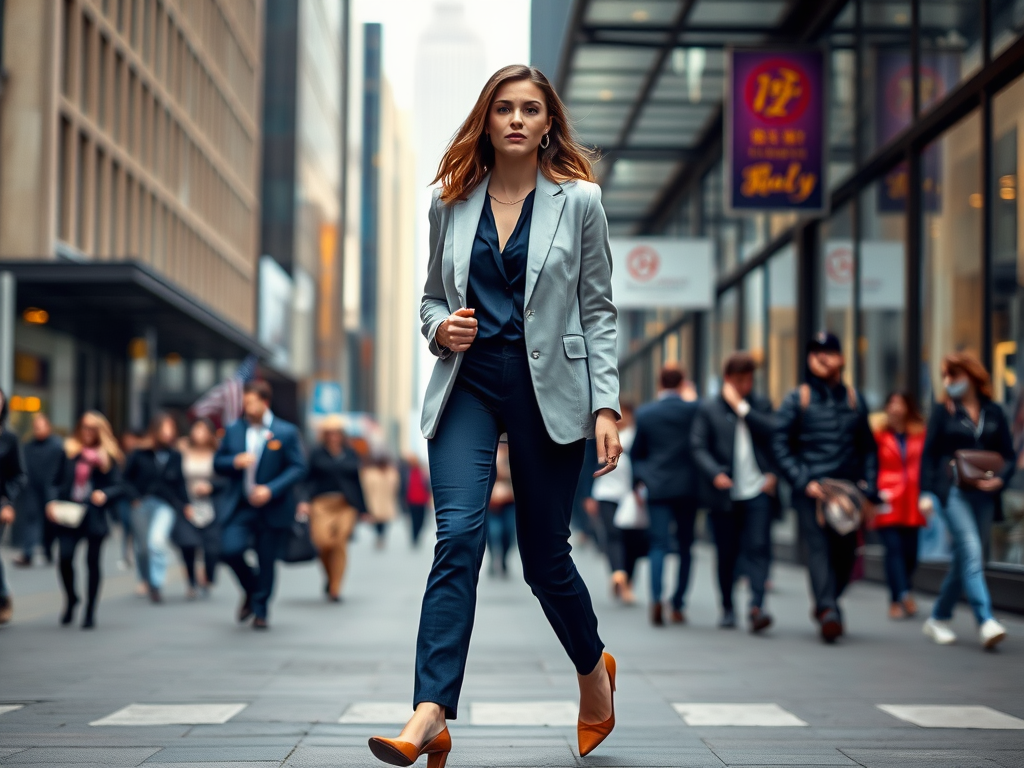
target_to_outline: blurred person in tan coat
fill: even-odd
[[[381,550],[385,545],[387,526],[398,516],[398,496],[400,485],[400,474],[394,463],[385,455],[381,453],[373,456],[368,464],[361,470],[360,475],[367,511],[375,526],[376,532],[376,547]]]

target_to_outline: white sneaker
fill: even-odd
[[[928,618],[924,623],[922,629],[923,633],[932,639],[936,644],[943,645],[949,645],[955,643],[957,639],[956,635],[946,622],[937,620],[933,618]]]
[[[1007,634],[1005,629],[999,622],[994,619],[989,619],[981,625],[979,633],[981,642],[984,648],[989,649],[993,648],[1005,638]]]

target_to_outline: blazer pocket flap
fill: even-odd
[[[588,357],[586,346],[585,338],[581,335],[564,335],[562,338],[566,356],[571,359],[579,359]]]

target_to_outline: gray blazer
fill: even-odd
[[[534,390],[548,434],[561,445],[594,437],[595,413],[604,407],[619,412],[619,392],[616,350],[616,310],[612,302],[611,277],[612,263],[606,219],[600,200],[600,186],[586,181],[555,183],[538,172],[530,235],[524,306],[524,331]],[[436,190],[431,207],[428,273],[420,309],[422,332],[437,359],[424,398],[421,427],[424,438],[432,439],[457,377],[463,355],[439,346],[434,338],[440,323],[465,304],[471,254],[488,184],[487,177],[462,201],[446,206]]]

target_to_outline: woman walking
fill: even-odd
[[[889,395],[885,405],[886,423],[875,436],[878,447],[878,492],[883,502],[874,518],[873,525],[885,548],[885,571],[891,595],[889,618],[896,620],[914,616],[918,609],[911,591],[917,563],[919,530],[927,523],[919,508],[921,461],[925,440],[925,431],[923,421],[909,394],[896,392]]]
[[[938,644],[945,645],[957,641],[949,622],[961,593],[965,593],[979,627],[980,640],[984,648],[992,648],[1006,638],[1006,630],[993,616],[984,571],[984,544],[990,533],[997,496],[1013,471],[1015,458],[1009,426],[1001,407],[993,401],[989,374],[975,355],[968,351],[946,355],[942,364],[945,397],[933,408],[928,426],[921,471],[921,492],[934,494],[940,501],[939,513],[943,516],[953,541],[953,558],[931,616],[923,626],[923,632]],[[928,512],[932,506],[930,496],[921,496],[921,509]],[[995,469],[975,473],[973,465],[981,463],[992,465]]]
[[[74,558],[78,544],[84,539],[87,544],[86,556],[88,573],[86,608],[81,627],[85,629],[93,629],[102,576],[101,569],[102,542],[109,532],[108,511],[113,512],[113,504],[124,491],[120,483],[120,467],[123,462],[123,455],[106,418],[98,412],[90,411],[81,416],[74,434],[65,444],[65,455],[60,484],[47,507],[47,516],[55,524],[59,550],[59,570],[66,601],[60,624],[67,626],[73,622],[75,609],[79,601],[75,583]],[[77,525],[64,511],[78,509]]]
[[[201,591],[205,596],[215,581],[215,571],[220,555],[220,530],[216,523],[215,495],[227,482],[214,472],[213,459],[219,444],[213,426],[207,419],[199,419],[191,427],[182,454],[182,470],[190,504],[177,519],[172,534],[172,538],[181,551],[189,586],[187,597],[193,600]],[[196,566],[199,548],[203,553],[203,578],[199,579]]]
[[[377,454],[360,472],[360,478],[364,493],[366,510],[373,522],[376,535],[376,549],[383,549],[386,543],[387,530],[390,523],[394,521],[398,514],[399,492],[401,480],[397,467],[383,454]]]
[[[148,571],[149,598],[156,605],[163,601],[162,592],[169,561],[171,535],[179,515],[191,516],[192,512],[182,467],[182,456],[175,446],[178,436],[177,426],[172,416],[162,412],[151,421],[147,442],[129,457],[124,474],[125,489],[133,499],[135,511],[146,523],[146,537],[140,540],[136,533],[136,551],[144,547],[149,566]]]
[[[588,591],[570,556],[569,521],[587,439],[596,435],[601,474],[613,470],[621,452],[616,426],[619,406],[615,335],[616,312],[611,300],[611,261],[606,222],[588,154],[573,138],[565,108],[545,76],[533,67],[509,66],[492,75],[441,161],[430,216],[430,254],[420,316],[430,350],[438,358],[424,400],[422,431],[427,439],[438,540],[422,606],[417,646],[413,716],[397,739],[373,738],[369,743],[375,757],[395,765],[407,765],[427,753],[430,768],[443,768],[452,745],[445,722],[456,717],[471,634],[486,526],[487,503],[499,437],[507,432],[517,514],[518,540],[524,575],[577,671],[581,699],[578,729],[580,755],[590,753],[613,729],[614,658],[604,652]]]
[[[341,418],[328,416],[321,425],[321,443],[310,455],[306,485],[311,501],[303,510],[310,516],[310,532],[312,541],[319,554],[326,578],[325,593],[331,602],[341,602],[341,587],[347,564],[348,544],[359,515],[367,512],[360,477],[360,458],[349,444],[344,433]]]
[[[426,516],[426,510],[431,498],[429,480],[418,456],[414,455],[409,455],[406,460],[407,472],[405,498],[409,513],[411,541],[413,548],[418,547]]]
[[[6,394],[0,389],[0,539],[6,527],[14,523],[16,517],[14,503],[26,485],[26,476],[22,465],[20,444],[16,434],[6,429],[6,419],[8,408]],[[0,562],[0,625],[8,623],[13,616],[13,604],[6,581],[2,559]]]

